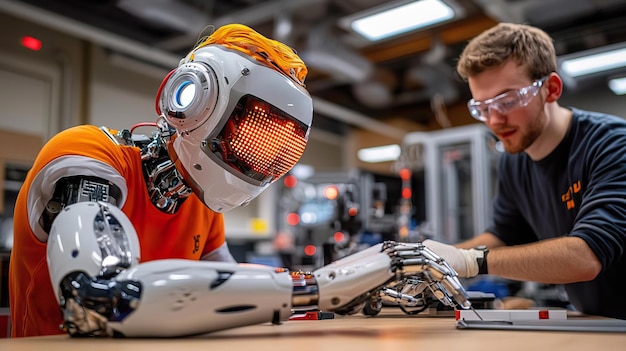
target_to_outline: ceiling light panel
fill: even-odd
[[[377,41],[420,29],[432,26],[461,16],[461,9],[454,3],[450,1],[434,0],[420,0],[416,1],[406,1],[394,2],[340,19],[340,23],[343,27],[355,32],[371,41]]]
[[[591,51],[578,53],[574,56],[562,57],[560,67],[562,72],[570,77],[574,77],[585,76],[601,72],[617,69],[622,67],[626,67],[626,47],[622,43],[620,47],[606,47]]]
[[[626,93],[626,77],[622,77],[620,78],[614,78],[609,80],[608,84],[610,89],[617,95],[625,95]]]
[[[401,149],[399,145],[395,144],[390,144],[392,145],[387,145],[368,148],[365,148],[358,150],[357,155],[358,159],[364,162],[371,163],[385,162],[390,161],[394,161],[398,159],[401,153]]]

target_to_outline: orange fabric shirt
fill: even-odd
[[[124,178],[128,192],[122,209],[136,229],[141,247],[141,262],[165,258],[183,258],[197,260],[225,243],[223,216],[210,210],[194,195],[186,199],[176,214],[166,214],[158,210],[150,201],[142,170],[139,148],[117,145],[105,133],[95,126],[78,126],[59,133],[42,148],[22,187],[15,204],[14,221],[14,238],[9,271],[9,290],[13,337],[55,334],[63,333],[58,327],[64,320],[54,295],[48,271],[46,252],[46,244],[39,241],[32,230],[28,216],[28,197],[32,187],[34,177],[52,161],[64,156],[86,156],[109,165]],[[52,191],[55,180],[47,180],[43,183]]]

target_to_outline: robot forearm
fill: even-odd
[[[71,336],[176,337],[208,333],[226,329],[267,322],[278,323],[289,318],[291,314],[292,278],[286,271],[263,266],[228,263],[167,259],[144,263],[121,273],[112,280],[92,278],[82,272],[69,273],[62,281],[60,305],[64,311],[65,329]]]
[[[292,280],[289,274],[282,270],[262,266],[216,262],[180,260],[159,260],[141,264],[137,268],[126,271],[115,278],[116,281],[140,281],[144,289],[137,309],[122,321],[109,322],[110,327],[121,334],[128,336],[175,336],[200,334],[249,325],[268,322],[277,323],[288,319],[291,314]]]
[[[339,260],[303,276],[301,287],[294,291],[294,306],[316,305],[323,310],[349,314],[357,312],[365,303],[379,299],[396,302],[408,306],[424,305],[431,299],[436,299],[451,307],[458,306],[465,309],[470,307],[468,296],[458,279],[457,274],[451,266],[429,249],[421,244],[413,244],[385,242]]]
[[[345,313],[352,313],[352,306],[357,306],[367,293],[387,283],[396,276],[394,271],[391,257],[382,251],[382,244],[379,244],[332,263],[313,272],[319,288],[319,300],[317,304],[321,310],[334,311],[348,308]]]
[[[217,262],[170,259],[139,263],[139,244],[133,226],[121,210],[106,203],[84,202],[68,206],[58,215],[53,224],[48,245],[48,263],[51,281],[58,301],[63,311],[66,329],[71,335],[173,336],[191,335],[264,322],[276,322],[289,319],[293,287],[291,275],[284,270],[264,266]]]

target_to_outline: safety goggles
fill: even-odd
[[[468,108],[472,117],[482,122],[486,122],[492,109],[497,111],[501,114],[507,114],[518,108],[527,106],[532,99],[536,96],[548,76],[547,76],[535,81],[531,85],[518,89],[509,91],[487,100],[479,101],[472,99],[468,102]]]

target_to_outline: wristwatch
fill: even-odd
[[[475,247],[476,250],[481,251],[483,252],[483,256],[477,258],[477,262],[479,269],[478,274],[488,274],[488,270],[487,257],[489,251],[485,245],[483,245]]]

